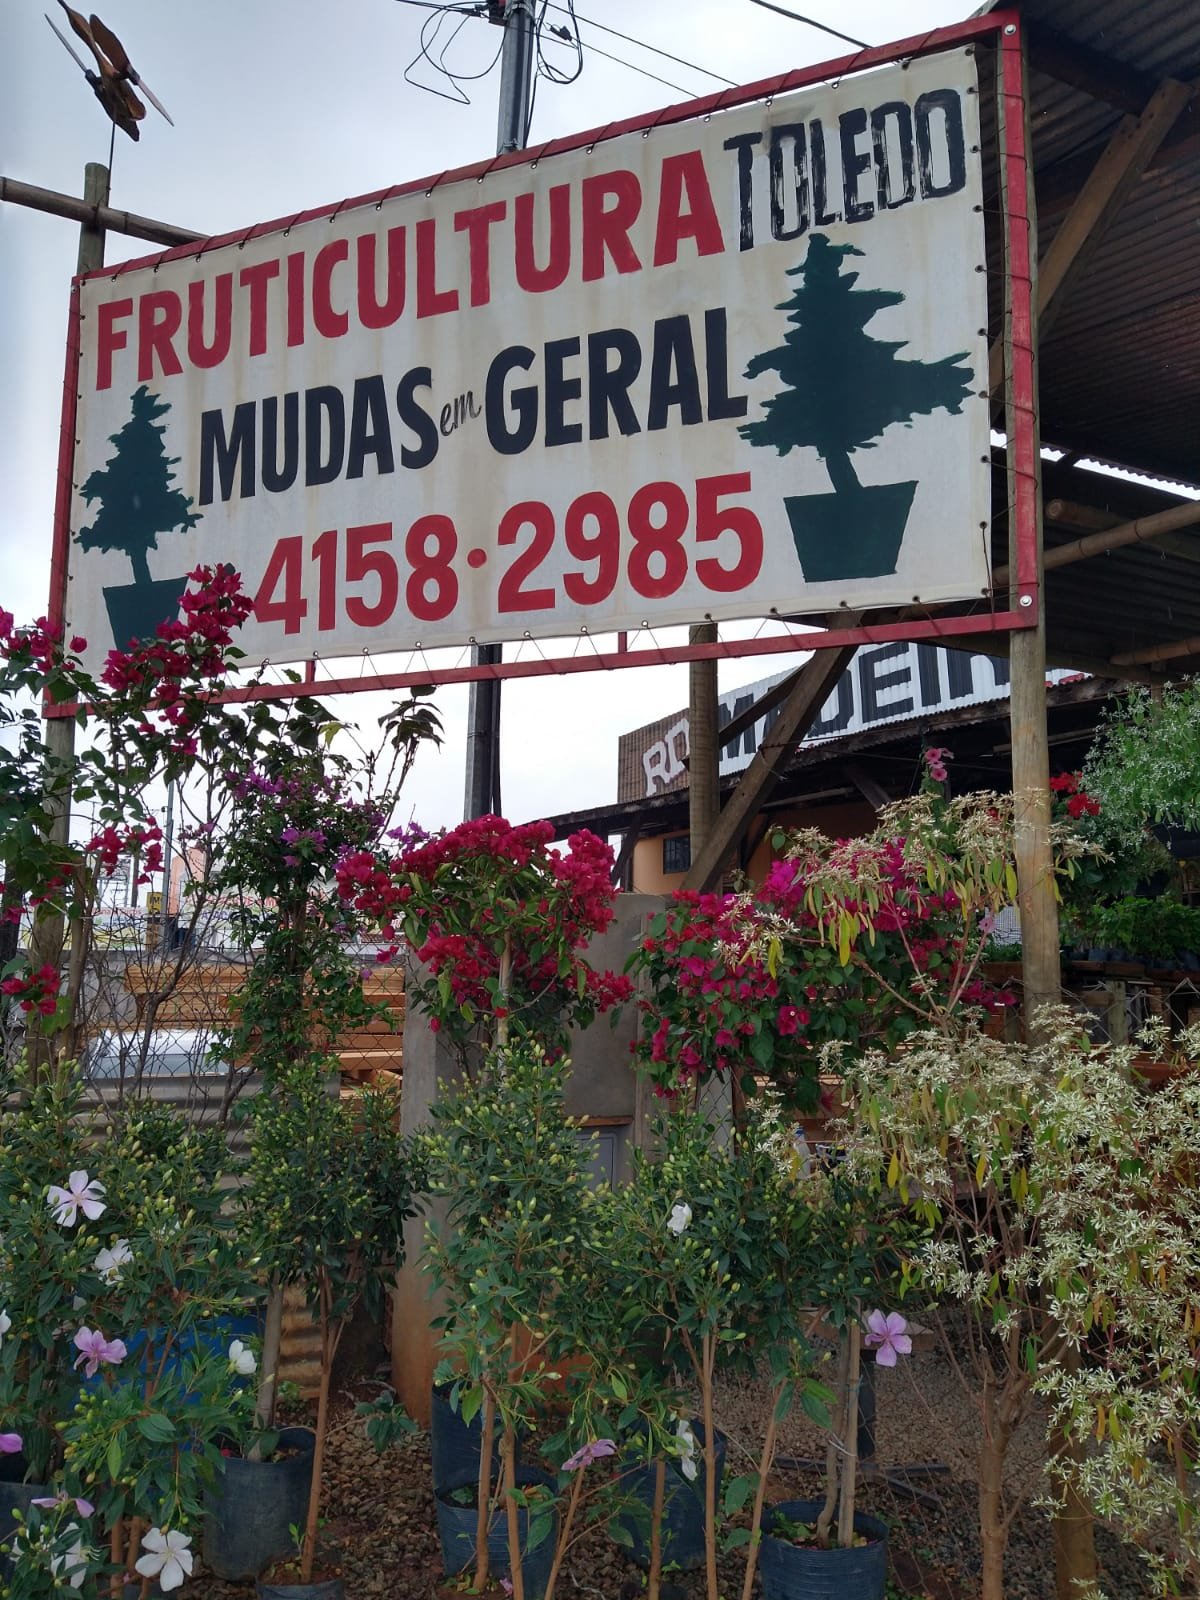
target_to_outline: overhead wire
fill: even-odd
[[[733,87],[734,81],[677,55],[577,12],[575,0],[543,0],[535,22],[536,66],[525,136],[528,141],[539,77],[562,86],[575,82],[583,72],[585,50],[687,97],[694,98],[697,91],[666,78],[633,61],[603,49],[580,34],[580,23],[669,61]],[[400,4],[431,12],[421,26],[418,53],[404,70],[404,79],[414,86],[464,105],[471,102],[461,85],[484,78],[493,70],[503,51],[503,39],[490,63],[482,71],[469,73],[453,70],[446,64],[446,55],[468,18],[487,16],[487,6],[480,0],[459,4],[429,0],[396,0]],[[547,57],[548,36],[572,51],[575,58],[574,70],[564,71]],[[452,86],[453,94],[412,76],[412,71],[423,60]],[[453,14],[461,19],[439,48],[438,41],[444,19]],[[551,10],[568,17],[571,29],[554,27],[547,18]]]
[[[562,12],[569,12],[577,27],[579,21],[654,54],[659,55],[677,64],[702,73],[732,87],[737,87],[734,81],[650,43],[629,35],[589,17],[578,15],[575,10],[574,0],[569,0],[565,6],[554,0],[545,0],[545,4],[551,9]]]

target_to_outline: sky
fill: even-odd
[[[481,18],[444,17],[400,0],[203,0],[107,0],[100,16],[120,37],[137,69],[174,118],[173,128],[150,109],[138,145],[116,132],[111,205],[206,233],[218,233],[480,160],[495,149],[500,30]],[[847,48],[829,35],[745,0],[578,0],[583,73],[567,87],[539,78],[531,134],[532,143],[649,111],[719,88],[835,57]],[[46,607],[68,297],[79,239],[76,224],[9,204],[0,207],[0,603],[24,621]],[[686,666],[506,682],[503,691],[501,766],[504,810],[513,821],[575,810],[615,799],[618,736],[687,704]],[[6,93],[0,99],[0,175],[46,188],[79,195],[86,162],[108,160],[110,125],[83,78],[44,20],[45,0],[8,0]],[[462,816],[467,690],[449,685],[435,696],[447,730],[444,747],[419,756],[402,808],[428,827],[451,825]],[[972,9],[953,0],[797,0],[794,8],[873,45],[958,20]],[[721,663],[722,690],[778,671],[784,657]],[[339,699],[336,713],[367,728],[384,708],[377,696]],[[148,254],[146,243],[109,234],[106,264]],[[430,53],[459,74],[467,105],[419,52],[423,26]],[[754,621],[725,627],[729,637],[756,632]],[[565,47],[548,55],[563,70],[573,65]],[[551,5],[549,19],[565,25],[566,12]],[[76,44],[56,3],[54,19]]]

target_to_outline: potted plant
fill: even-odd
[[[810,1212],[805,1288],[795,1285],[803,1300],[822,1309],[823,1319],[836,1336],[836,1373],[827,1425],[824,1497],[775,1503],[763,1514],[760,1568],[764,1600],[788,1600],[825,1593],[853,1594],[861,1600],[883,1600],[888,1579],[887,1525],[857,1510],[857,1445],[862,1361],[872,1358],[888,1367],[912,1350],[905,1317],[879,1308],[879,1299],[897,1299],[907,1283],[903,1264],[916,1241],[917,1230],[901,1209],[869,1186],[851,1181],[838,1162],[797,1167],[794,1180]]]
[[[328,1075],[306,1063],[280,1073],[273,1087],[256,1100],[249,1163],[240,1197],[243,1226],[255,1242],[262,1269],[279,1285],[302,1285],[321,1332],[321,1361],[311,1485],[299,1555],[300,1592],[322,1594],[314,1575],[332,1370],[341,1338],[361,1297],[377,1308],[383,1280],[403,1259],[403,1223],[415,1213],[416,1180],[409,1143],[399,1134],[396,1100],[388,1090],[369,1088],[346,1102],[332,1094]]]
[[[864,255],[852,244],[834,244],[822,233],[813,233],[804,262],[786,271],[801,282],[782,306],[790,324],[782,346],[755,356],[745,370],[750,380],[769,370],[778,373],[782,388],[762,403],[763,417],[740,427],[740,435],[753,445],[775,448],[781,456],[793,449],[814,448],[825,464],[834,493],[784,497],[804,578],[810,583],[875,577],[895,572],[916,485],[915,481],[863,486],[849,459],[858,449],[867,448],[890,427],[939,408],[958,414],[972,387],[972,373],[963,352],[928,362],[899,356],[900,344],[871,338],[864,326],[878,313],[903,301],[901,292],[857,286],[859,273],[842,269],[844,258]]]
[[[450,1370],[456,1374],[456,1400],[464,1423],[480,1418],[479,1452],[470,1482],[465,1469],[437,1495],[446,1571],[452,1575],[473,1563],[475,1588],[483,1589],[496,1568],[505,1571],[519,1600],[543,1593],[552,1561],[555,1496],[530,1492],[553,1488],[554,1479],[517,1463],[518,1437],[537,1418],[572,1342],[569,1331],[591,1296],[585,1268],[594,1239],[595,1221],[583,1147],[562,1103],[569,1062],[525,1041],[490,1053],[477,1080],[451,1090],[432,1106],[430,1131],[422,1136],[431,1197],[446,1201],[445,1219],[428,1225],[425,1264],[446,1308],[435,1321]]]
[[[148,552],[157,548],[157,535],[175,530],[188,531],[201,520],[190,497],[170,485],[177,459],[169,457],[164,444],[165,418],[172,408],[142,384],[130,398],[130,418],[113,438],[114,454],[104,467],[95,469],[83,483],[82,493],[86,502],[100,501],[96,520],[75,535],[82,549],[120,550],[129,557],[133,570],[134,584],[105,586],[105,596],[115,647],[125,649],[131,641],[153,635],[158,625],[174,620],[188,577],[153,579],[147,563]]]

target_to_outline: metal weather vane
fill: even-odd
[[[139,123],[146,117],[146,107],[134,88],[139,87],[146,98],[173,127],[173,122],[166,109],[134,68],[119,38],[94,14],[86,19],[63,0],[59,0],[73,31],[87,45],[95,59],[97,70],[93,71],[76,52],[69,41],[47,14],[47,22],[83,72],[101,105],[113,123],[135,141],[140,137]]]

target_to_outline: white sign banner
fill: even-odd
[[[252,656],[276,660],[618,630],[691,621],[966,598],[985,590],[989,482],[984,240],[974,60],[955,50],[701,120],[672,124],[398,196],[84,280],[67,619],[96,657],[174,616],[190,570],[199,563],[235,565],[256,605],[240,641]]]

